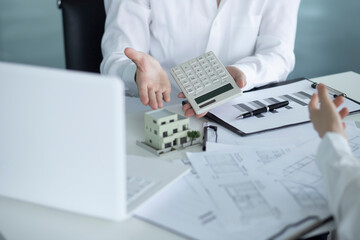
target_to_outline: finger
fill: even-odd
[[[153,90],[149,90],[148,92],[149,98],[149,104],[152,109],[155,110],[159,107],[158,106],[155,92]]]
[[[242,84],[241,88],[244,88],[247,84],[247,80],[246,79],[242,79]]]
[[[310,112],[311,112],[315,111],[319,109],[318,107],[319,101],[318,95],[315,92],[312,96],[308,106]]]
[[[200,118],[206,115],[208,113],[206,112],[198,115],[197,113],[196,118]]]
[[[344,122],[342,122],[343,129],[345,130],[346,128],[346,123]]]
[[[342,120],[343,119],[349,114],[349,112],[348,108],[344,108],[339,111],[339,114]]]
[[[162,108],[163,106],[163,94],[161,92],[157,92],[156,94],[157,104],[159,108]]]
[[[126,48],[124,51],[125,55],[131,60],[138,66],[140,61],[143,56],[143,53],[141,52],[139,52],[132,48]]]
[[[340,106],[344,101],[344,97],[340,96],[336,97],[333,101],[333,102],[336,107],[336,108]]]
[[[183,105],[182,110],[185,112],[189,109],[193,108],[192,107],[189,103],[187,103]]]
[[[183,92],[181,92],[176,96],[179,98],[185,98],[185,96]]]
[[[319,100],[321,104],[327,104],[331,102],[330,97],[329,99],[328,91],[325,85],[323,84],[318,84],[317,87],[318,92]]]
[[[163,93],[163,98],[166,102],[170,102],[171,98],[170,97],[170,92],[166,91]]]
[[[141,101],[144,105],[148,105],[149,103],[148,91],[146,85],[143,84],[139,86],[138,87],[139,96]]]
[[[237,84],[239,88],[241,88],[245,87],[246,83],[246,80],[242,78],[241,79],[237,79],[236,81],[236,85]]]
[[[187,117],[191,117],[197,114],[195,112],[193,109],[194,108],[190,108],[185,111],[185,116]]]

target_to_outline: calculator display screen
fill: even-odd
[[[199,104],[210,99],[214,97],[230,90],[234,88],[233,87],[230,83],[228,84],[223,86],[212,91],[194,99],[197,104]]]

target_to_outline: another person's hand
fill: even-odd
[[[166,72],[162,68],[160,64],[156,59],[149,55],[142,52],[137,51],[131,48],[126,48],[124,52],[126,56],[130,59],[135,63],[137,67],[135,80],[138,87],[139,96],[141,101],[145,105],[149,105],[152,109],[163,108],[163,101],[168,102],[170,101],[171,86],[169,78]]]
[[[326,86],[322,84],[317,85],[318,94],[313,95],[309,104],[309,108],[310,118],[312,122],[315,129],[318,133],[321,138],[328,132],[333,132],[338,133],[342,135],[346,138],[345,128],[345,124],[342,120],[349,112],[347,108],[342,108],[338,114],[337,109],[344,101],[344,97],[340,96],[331,101]],[[318,106],[320,101],[320,107]]]
[[[231,66],[227,66],[226,68],[230,74],[233,78],[239,88],[241,88],[245,87],[246,83],[246,77],[244,73],[239,69],[235,67]],[[203,113],[204,114],[197,115],[190,104],[189,102],[182,107],[182,109],[185,113],[186,118],[187,117],[190,117],[195,115],[198,118],[200,118],[206,115],[207,112]],[[179,98],[185,98],[185,96],[183,92],[180,92],[178,95]]]

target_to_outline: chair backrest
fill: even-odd
[[[105,19],[106,17],[103,0],[58,0],[58,6],[62,10],[63,24],[65,51],[66,68],[76,70],[92,72],[100,72],[100,64],[102,60],[101,43],[102,36],[104,32]]]

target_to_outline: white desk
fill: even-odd
[[[136,218],[129,219],[121,223],[116,223],[53,209],[6,198],[0,196],[0,231],[6,240],[44,240],[55,239],[68,240],[75,240],[84,239],[89,240],[96,239],[113,240],[142,239],[171,239],[173,240],[185,238],[143,221]],[[127,135],[127,150],[129,154],[145,156],[154,156],[135,145],[135,141],[138,136],[142,136],[143,132],[139,126],[143,126],[143,112],[135,112],[138,110],[150,110],[134,102],[138,99],[127,99],[127,127],[135,131]],[[343,91],[356,100],[360,102],[360,75],[355,73],[347,73],[340,74],[314,79],[314,81],[326,83],[333,87]],[[160,157],[164,160],[178,158],[185,154],[182,152],[167,155]],[[199,121],[191,118],[190,127],[195,129],[201,126],[203,120]],[[356,114],[347,118],[351,120],[360,120],[360,114]],[[201,146],[195,146],[191,150],[196,151],[200,151]],[[179,105],[175,109],[180,110]]]

